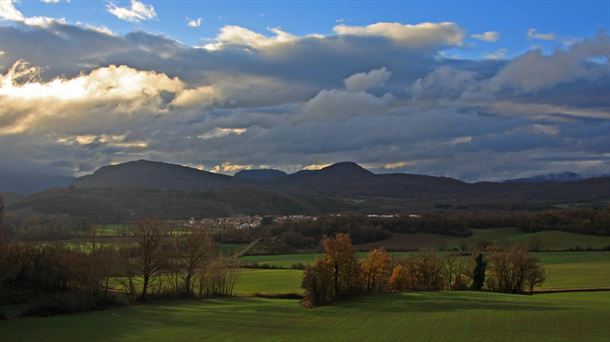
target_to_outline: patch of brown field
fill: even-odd
[[[444,236],[436,234],[424,233],[415,233],[411,234],[401,233],[393,233],[388,239],[379,241],[355,245],[354,247],[359,251],[367,251],[374,248],[383,247],[387,250],[392,251],[409,251],[425,249],[438,249],[436,248],[451,246],[454,241],[459,238],[448,236]]]

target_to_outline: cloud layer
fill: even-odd
[[[43,168],[54,173],[83,174],[109,163],[145,158],[173,162],[221,172],[234,172],[240,168],[275,167],[291,171],[344,160],[353,160],[380,172],[406,172],[453,176],[469,180],[513,177],[545,172],[569,170],[586,173],[606,173],[610,166],[609,35],[600,33],[547,54],[535,49],[509,60],[499,49],[490,60],[444,59],[445,50],[466,45],[467,32],[456,23],[379,23],[363,26],[336,25],[330,35],[295,35],[274,27],[263,33],[237,26],[224,26],[214,40],[193,48],[167,37],[139,31],[123,35],[52,21],[40,26],[28,25],[24,18],[12,19],[23,24],[0,26],[0,67],[0,169],[24,171]],[[155,17],[154,7],[133,0],[127,8],[110,3],[108,9],[123,20],[147,20]],[[16,16],[12,2],[2,1],[4,15]],[[475,38],[494,42],[499,36],[487,31]]]

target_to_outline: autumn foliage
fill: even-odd
[[[464,290],[469,289],[516,293],[532,291],[534,287],[544,282],[544,271],[535,258],[523,248],[502,249],[493,245],[483,252],[477,252],[470,258],[450,253],[437,253],[427,252],[401,257],[392,257],[383,248],[373,249],[362,260],[358,259],[348,234],[338,233],[335,237],[323,240],[324,255],[305,269],[302,285],[306,293],[302,303],[308,307],[328,304],[340,299],[353,296],[386,292],[454,290]]]

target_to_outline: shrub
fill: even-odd
[[[255,296],[261,298],[282,299],[293,299],[300,300],[304,298],[304,296],[300,294],[296,293],[276,293],[272,294],[264,293],[256,293]]]
[[[105,309],[114,306],[125,305],[126,301],[116,295],[102,294],[85,294],[69,292],[70,293],[62,293],[48,296],[31,304],[24,309],[21,314],[23,316],[49,316],[74,313],[79,312]]]

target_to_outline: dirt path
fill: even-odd
[[[244,255],[257,244],[260,240],[260,238],[257,238],[257,239],[253,241],[240,251],[235,253],[234,256],[238,258]]]

